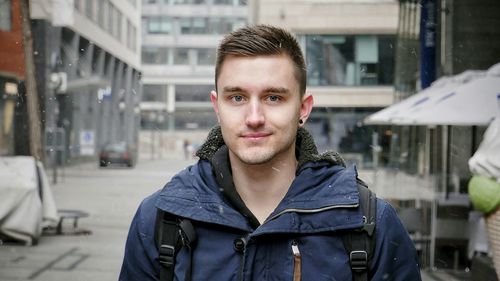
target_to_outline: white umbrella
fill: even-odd
[[[365,124],[394,124],[399,117],[400,116],[422,102],[424,102],[430,98],[437,93],[442,92],[447,92],[452,89],[456,88],[459,84],[450,77],[443,77],[433,83],[432,86],[395,104],[390,106],[367,117],[364,121]]]
[[[386,124],[409,125],[486,125],[494,118],[498,111],[497,100],[497,94],[500,94],[500,64],[497,64],[488,71],[466,71],[458,75],[450,77],[444,77],[436,81],[428,88],[396,104],[367,117],[364,122],[367,124]]]
[[[489,70],[485,74],[459,86],[453,91],[436,95],[426,103],[423,103],[406,114],[402,122],[415,125],[456,125],[460,126],[487,125],[497,116],[500,114],[500,71],[495,71],[500,69],[500,63]]]

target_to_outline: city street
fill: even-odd
[[[164,183],[178,171],[194,161],[187,161],[178,155],[160,160],[142,159],[134,169],[115,167],[102,169],[97,167],[97,163],[87,163],[66,167],[64,175],[52,189],[58,209],[66,209],[79,210],[89,213],[88,217],[79,219],[78,230],[90,230],[90,235],[74,233],[72,222],[65,222],[63,229],[68,235],[43,235],[37,246],[7,245],[0,246],[0,281],[26,280],[47,281],[85,281],[89,280],[108,281],[117,280],[121,264],[126,236],[131,219],[142,198],[162,187]],[[443,272],[423,273],[423,280],[455,280],[449,275]]]
[[[78,229],[91,231],[91,235],[44,235],[36,246],[28,247],[20,245],[6,245],[0,246],[0,281],[16,280],[65,281],[93,280],[100,281],[117,280],[123,255],[124,245],[130,222],[140,201],[149,194],[162,187],[175,172],[186,166],[189,162],[179,157],[162,160],[143,160],[133,169],[118,167],[98,168],[97,162],[68,167],[64,170],[64,176],[52,189],[58,209],[66,209],[79,210],[89,213],[88,218],[81,218],[78,223]],[[63,231],[72,232],[72,220],[64,223]]]

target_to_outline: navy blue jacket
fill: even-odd
[[[125,250],[125,254],[119,281],[138,281],[159,280],[158,252],[154,239],[156,212],[157,208],[181,217],[189,218],[194,224],[199,239],[194,250],[192,280],[196,281],[207,280],[227,281],[234,280],[263,281],[293,280],[294,264],[292,244],[297,245],[301,255],[302,280],[320,281],[327,280],[352,280],[348,254],[338,233],[342,231],[361,227],[363,223],[359,202],[355,168],[347,168],[324,161],[309,162],[301,166],[285,197],[275,210],[263,224],[256,228],[252,227],[247,219],[226,200],[216,182],[211,164],[208,160],[202,159],[175,176],[164,188],[145,199],[141,204],[131,224]],[[392,207],[382,199],[377,200],[376,244],[369,272],[369,280],[397,280],[406,281],[421,280],[414,246]],[[188,251],[184,248],[177,255],[174,280],[183,280],[189,259]],[[244,236],[248,241],[243,251],[235,251],[234,240]]]

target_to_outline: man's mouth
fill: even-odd
[[[245,133],[241,134],[241,137],[247,140],[255,141],[263,139],[271,135],[271,133],[265,132],[257,132],[253,133]]]

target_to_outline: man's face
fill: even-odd
[[[281,159],[291,154],[295,155],[295,139],[300,117],[305,122],[312,108],[312,96],[307,94],[301,97],[299,90],[299,85],[294,75],[294,65],[287,55],[273,55],[271,56],[243,57],[230,56],[225,59],[218,79],[217,85],[218,93],[211,92],[211,100],[220,124],[224,140],[229,149],[231,159],[247,164],[254,165],[262,164]]]

